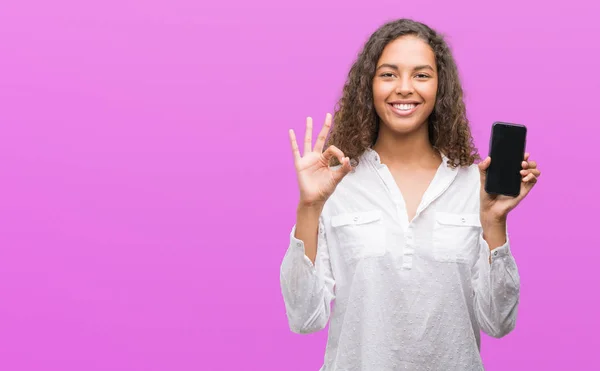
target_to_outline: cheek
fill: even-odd
[[[379,108],[386,104],[385,103],[385,102],[389,94],[383,87],[379,85],[378,87],[377,85],[373,87],[373,102],[375,107]]]
[[[437,94],[437,84],[433,84],[429,86],[424,86],[422,90],[421,89],[420,94],[425,101],[426,101],[426,105],[431,106],[435,105]]]
[[[434,83],[432,83],[428,90],[429,97],[434,103],[437,96],[438,85],[436,80],[436,82]]]
[[[383,91],[381,84],[374,84],[373,87],[373,97],[375,102],[376,102],[380,101],[383,97],[384,96]]]

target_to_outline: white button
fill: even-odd
[[[466,219],[465,218],[461,218],[461,222],[464,223],[466,222]]]
[[[498,251],[495,251],[494,254],[494,256],[497,256],[498,255]]]
[[[302,245],[302,243],[298,242],[297,245],[299,247],[303,246]]]
[[[359,219],[358,215],[357,217],[356,215],[353,219],[354,221],[358,221]]]

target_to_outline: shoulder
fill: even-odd
[[[458,167],[455,171],[457,171],[457,175],[454,184],[456,190],[461,192],[466,192],[471,193],[475,196],[478,196],[479,190],[480,190],[481,180],[479,168],[477,164],[473,164],[471,165]]]
[[[328,215],[335,214],[362,207],[367,207],[372,200],[374,193],[383,192],[381,180],[377,173],[377,171],[369,161],[363,158],[358,163],[349,173],[345,175],[337,185],[334,191],[326,202],[324,210],[324,214]],[[334,171],[339,171],[340,165],[330,167]]]
[[[466,177],[468,177],[469,180],[474,181],[474,180],[479,181],[480,177],[480,173],[478,165],[474,163],[468,166],[465,166],[461,167],[462,171],[464,172]]]

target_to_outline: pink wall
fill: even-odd
[[[592,0],[561,3],[507,0],[489,9],[480,1],[349,3],[345,1],[266,2],[133,1],[14,0],[0,5],[0,369],[9,371],[178,370],[318,370],[322,360],[326,333],[302,336],[289,333],[279,287],[279,267],[294,219],[297,190],[287,132],[290,127],[301,133],[306,115],[313,116],[318,126],[337,100],[347,71],[363,42],[385,20],[411,16],[447,33],[462,72],[476,142],[485,156],[492,121],[501,119],[529,126],[528,150],[544,172],[536,189],[509,218],[514,251],[522,277],[522,301],[517,329],[503,340],[484,338],[483,356],[488,370],[591,370],[598,366],[599,299],[598,174],[598,117],[600,4]]]

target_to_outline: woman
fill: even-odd
[[[309,334],[330,325],[323,370],[361,370],[365,371],[418,370],[470,371],[483,369],[479,350],[481,330],[493,337],[502,337],[514,329],[519,299],[519,275],[510,248],[506,227],[507,215],[530,191],[541,173],[526,153],[523,163],[521,194],[517,197],[491,196],[484,191],[485,172],[491,161],[489,157],[480,162],[472,141],[456,65],[447,45],[438,33],[421,23],[403,19],[385,24],[371,36],[350,72],[336,113],[327,148],[323,151],[332,120],[329,114],[312,148],[312,120],[307,118],[303,155],[291,130],[290,135],[300,192],[296,223],[290,235],[290,244],[281,266],[281,286],[291,331]]]

